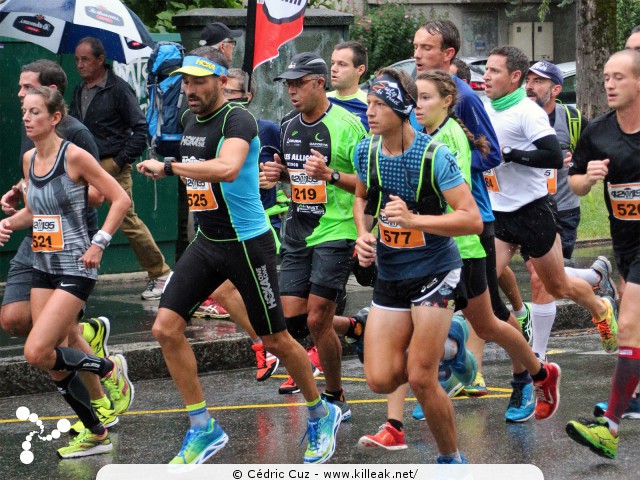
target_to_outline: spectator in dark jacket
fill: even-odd
[[[83,81],[75,88],[69,113],[86,125],[93,135],[99,150],[100,162],[103,168],[112,175],[132,198],[131,164],[142,154],[146,147],[146,138],[147,124],[132,88],[122,79],[116,76],[109,66],[105,64],[106,52],[100,40],[92,37],[85,37],[76,45],[75,58],[77,69]],[[142,268],[148,272],[149,279],[146,290],[141,294],[144,300],[154,300],[159,299],[166,279],[170,271],[148,228],[136,214],[132,203],[121,226],[122,231],[128,239]]]

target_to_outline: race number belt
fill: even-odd
[[[62,229],[62,220],[60,215],[33,215],[32,251],[37,252],[56,252],[64,250],[64,237]]]
[[[557,194],[557,169],[545,169],[544,174],[547,184],[547,189],[549,194]]]
[[[614,217],[620,220],[631,221],[636,221],[640,220],[640,183],[620,184],[615,185],[608,182],[607,187],[609,196]]]
[[[327,203],[327,191],[326,182],[322,180],[317,180],[306,174],[305,170],[297,170],[289,169],[290,178],[292,190],[292,199],[295,203],[304,204],[320,204]]]
[[[394,249],[424,247],[426,244],[423,232],[418,230],[408,229],[401,227],[395,223],[388,221],[386,216],[380,211],[379,218],[379,233],[381,242],[387,246]]]
[[[491,169],[483,172],[483,174],[487,190],[497,193],[500,192],[500,188],[495,171],[495,169]]]
[[[186,183],[187,197],[189,209],[192,211],[205,211],[216,210],[219,208],[213,192],[211,183],[187,178]]]

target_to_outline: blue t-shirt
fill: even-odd
[[[280,128],[278,124],[267,120],[257,119],[259,141],[260,139],[260,146],[259,163],[265,163],[274,160],[274,153],[279,153],[280,137]],[[260,199],[265,210],[276,204],[277,192],[277,185],[270,189],[260,189]],[[270,221],[272,226],[279,229],[281,226],[281,219],[277,216],[271,216]]]
[[[396,248],[385,245],[378,237],[377,248],[378,277],[383,280],[402,280],[422,277],[451,270],[463,266],[456,245],[452,238],[422,232],[424,246]],[[420,179],[420,169],[424,152],[432,138],[428,134],[417,133],[410,148],[400,157],[388,157],[381,152],[379,147],[378,156],[380,179],[383,195],[381,210],[383,210],[391,194],[399,196],[406,202],[409,209],[415,210],[417,191]],[[433,162],[434,184],[439,193],[465,183],[455,158],[445,144],[437,149]],[[369,150],[370,138],[366,138],[357,145],[354,162],[360,180],[366,183],[368,175]]]
[[[491,222],[495,220],[483,175],[483,172],[499,165],[501,161],[501,157],[498,140],[487,113],[482,102],[467,83],[452,74],[457,88],[458,98],[455,109],[456,114],[462,121],[467,128],[476,138],[482,135],[489,141],[490,150],[487,156],[483,157],[479,150],[472,148],[471,178],[472,184],[472,193],[477,204],[484,222]],[[423,127],[418,124],[413,111],[410,118],[413,127],[421,132]]]

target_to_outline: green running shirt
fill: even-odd
[[[470,189],[472,188],[471,179],[471,149],[467,138],[463,130],[454,118],[449,118],[432,137],[446,144],[449,148],[455,157],[463,177]],[[485,258],[486,254],[477,235],[469,235],[465,236],[454,237],[462,259]],[[448,211],[451,211],[451,207],[447,207]]]
[[[285,116],[281,125],[281,151],[290,176],[292,193],[284,234],[285,239],[311,247],[325,242],[345,239],[355,240],[357,236],[353,215],[353,205],[354,195],[323,180],[316,180],[305,173],[304,166],[312,148],[318,151],[325,157],[328,167],[342,173],[351,174],[355,173],[353,159],[356,145],[366,136],[366,132],[358,117],[338,105],[330,105],[324,115],[312,124],[306,123],[299,112],[294,111]]]

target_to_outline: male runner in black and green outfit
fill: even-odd
[[[341,382],[341,345],[332,323],[337,304],[351,269],[352,257],[357,236],[353,216],[353,204],[356,176],[352,159],[357,143],[367,135],[360,120],[342,107],[330,104],[325,92],[328,70],[325,61],[316,53],[306,52],[295,56],[286,70],[274,80],[285,80],[290,99],[295,109],[283,119],[281,127],[281,149],[284,158],[265,164],[264,170],[268,180],[273,182],[281,178],[291,183],[292,200],[282,234],[280,285],[284,313],[289,331],[297,338],[303,338],[310,332],[318,350],[326,381],[323,398],[341,407],[344,421],[352,415],[344,397]]]
[[[194,240],[181,257],[167,282],[161,298],[153,332],[159,342],[170,373],[184,400],[191,425],[181,449],[171,464],[200,464],[223,447],[229,439],[218,423],[210,417],[198,377],[195,355],[184,333],[193,312],[208,295],[227,280],[231,280],[242,296],[253,329],[261,337],[266,348],[278,357],[299,384],[309,409],[308,431],[309,444],[304,456],[305,463],[323,463],[331,457],[335,448],[335,438],[342,416],[340,408],[321,400],[308,363],[306,352],[289,334],[283,317],[277,283],[275,241],[266,219],[259,195],[259,141],[256,120],[242,105],[227,102],[223,92],[227,84],[227,61],[223,54],[212,47],[200,47],[186,56],[181,67],[175,73],[183,73],[183,85],[189,108],[183,119],[185,128],[180,147],[181,162],[147,160],[138,164],[138,171],[154,179],[174,174],[185,177],[191,210],[197,210],[200,227]]]

